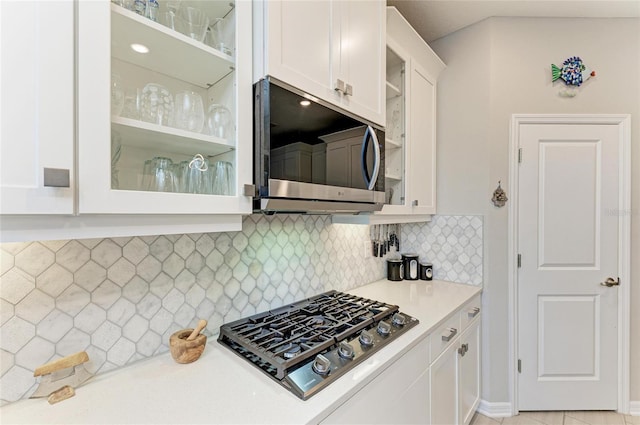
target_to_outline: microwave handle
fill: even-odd
[[[381,158],[380,151],[380,145],[375,130],[370,126],[368,125],[363,138],[361,154],[361,161],[364,180],[368,190],[372,190],[375,186],[379,174]],[[374,149],[374,170],[370,179],[367,165],[366,156],[369,138],[373,139]]]

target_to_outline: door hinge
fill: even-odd
[[[520,268],[521,268],[522,263],[521,260],[521,254],[517,254],[517,267]]]
[[[522,148],[519,148],[518,151],[518,163],[521,163],[522,161]]]
[[[521,373],[521,361],[519,358],[517,362],[517,367],[518,373]]]

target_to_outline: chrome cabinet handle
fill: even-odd
[[[244,184],[243,189],[243,195],[245,196],[252,197],[256,196],[256,186],[253,184]]]
[[[449,342],[457,333],[457,329],[455,328],[449,328],[449,333],[445,335],[442,335],[442,341]]]
[[[380,169],[381,157],[380,145],[375,130],[370,126],[368,125],[363,138],[361,154],[361,163],[363,176],[367,190],[371,190],[375,187]],[[369,137],[373,141],[374,147],[374,168],[371,176],[369,179],[366,157]]]
[[[605,281],[600,283],[601,286],[611,287],[620,285],[620,279],[618,276],[617,280],[610,277],[608,277]]]
[[[412,206],[419,206],[419,201],[417,200],[415,200],[412,202]]]
[[[44,176],[43,185],[46,187],[57,187],[70,188],[70,170],[66,169],[44,168]]]
[[[468,344],[466,343],[464,344],[462,344],[461,347],[458,348],[458,352],[462,358],[468,351]]]
[[[345,92],[345,82],[340,79],[337,79],[334,89],[336,91],[340,92],[344,94]]]
[[[344,94],[348,96],[352,96],[353,94],[353,88],[351,84],[346,84]]]
[[[469,318],[473,318],[477,316],[479,313],[481,308],[475,307],[473,308],[467,312]]]

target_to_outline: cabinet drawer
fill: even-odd
[[[461,317],[461,330],[466,329],[469,324],[476,318],[480,316],[481,310],[481,298],[479,294],[478,294],[462,308],[460,313]]]
[[[461,330],[460,325],[460,312],[455,312],[457,313],[450,317],[431,334],[431,342],[430,355],[431,361],[435,361],[440,354],[459,336]]]

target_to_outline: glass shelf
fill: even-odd
[[[233,58],[209,46],[115,4],[111,4],[112,34],[112,56],[121,60],[152,70],[161,70],[169,76],[195,85],[204,88],[210,87],[235,69],[235,64]],[[130,48],[133,43],[141,44],[149,48],[149,52],[144,54],[138,53]],[[229,9],[229,3],[219,2],[207,2],[226,4]]]
[[[210,135],[195,133],[179,129],[121,117],[112,117],[112,129],[120,134],[123,145],[179,154],[187,152],[195,152],[210,156],[217,155],[233,150],[235,147],[234,143]]]
[[[394,140],[389,138],[385,138],[385,144],[386,148],[391,149],[397,149],[402,148],[402,142],[400,141]]]
[[[396,86],[388,81],[386,83],[386,99],[390,99],[401,96],[402,94],[401,89]]]

